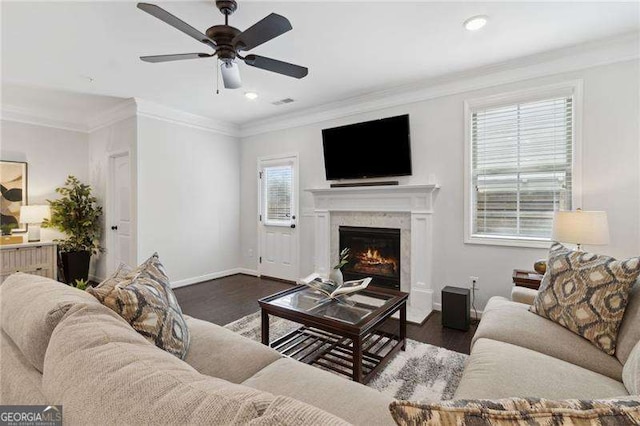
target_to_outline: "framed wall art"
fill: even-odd
[[[13,233],[27,232],[27,225],[19,223],[20,217],[20,207],[27,204],[27,163],[0,160],[0,215],[1,213],[0,223],[3,228],[10,225]]]

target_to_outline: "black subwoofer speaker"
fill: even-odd
[[[470,326],[470,290],[466,288],[447,286],[442,289],[441,295],[442,305],[442,325],[445,327],[467,331]]]

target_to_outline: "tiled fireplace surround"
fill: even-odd
[[[315,233],[315,268],[318,273],[328,276],[331,266],[338,260],[339,226],[352,226],[390,228],[401,229],[401,290],[410,293],[407,316],[408,322],[421,323],[433,309],[432,262],[432,217],[433,193],[438,189],[438,185],[398,185],[396,186],[383,186],[311,189],[314,199]]]

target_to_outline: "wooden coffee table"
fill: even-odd
[[[403,292],[378,288],[369,288],[354,294],[341,297],[337,300],[329,299],[305,286],[297,286],[259,300],[262,316],[262,343],[272,347],[286,356],[342,374],[360,383],[367,383],[380,368],[400,349],[405,350],[406,344],[406,306],[408,294]],[[269,337],[269,315],[280,317],[297,323],[301,326],[272,342]],[[398,333],[392,333],[380,330],[380,326],[396,312],[399,312]]]

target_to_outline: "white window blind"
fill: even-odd
[[[553,210],[570,210],[572,201],[573,100],[570,95],[537,101],[471,110],[471,145],[472,164],[471,183],[473,200],[472,235],[478,237],[551,238]]]
[[[293,181],[293,167],[290,165],[281,166],[265,167],[263,171],[265,202],[265,223],[270,224],[278,224],[289,225],[291,221],[291,208]]]

